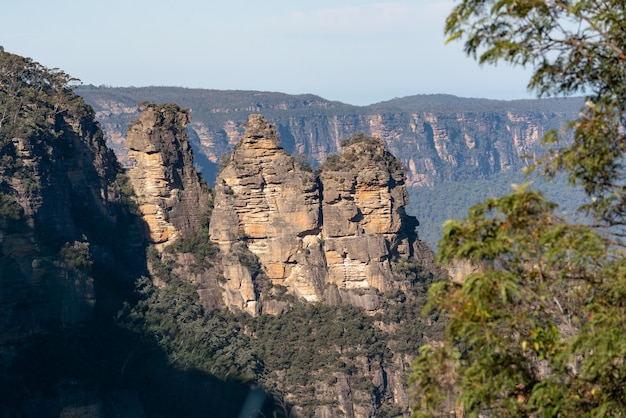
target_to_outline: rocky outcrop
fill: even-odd
[[[215,205],[210,226],[210,238],[219,244],[222,253],[231,254],[224,259],[224,275],[228,281],[226,292],[228,305],[254,313],[258,313],[257,296],[254,291],[253,276],[243,271],[241,262],[233,259],[232,254],[241,254],[241,250],[248,250],[256,256],[263,267],[263,273],[273,284],[287,287],[291,292],[308,301],[318,301],[322,298],[323,286],[319,271],[323,264],[319,234],[321,221],[319,184],[312,171],[299,163],[282,148],[276,130],[259,115],[251,115],[248,121],[245,134],[229,158],[216,183]]]
[[[328,273],[327,281],[342,289],[360,289],[375,288],[381,292],[388,290],[392,279],[390,255],[413,256],[411,245],[415,240],[414,230],[418,221],[404,212],[408,197],[405,185],[405,169],[395,157],[389,153],[381,140],[359,134],[344,142],[341,154],[330,158],[321,166],[320,180],[323,186],[322,205],[324,249]]]
[[[0,167],[0,277],[0,316],[7,326],[0,329],[14,336],[16,329],[31,335],[51,324],[67,326],[90,320],[96,299],[91,266],[95,263],[111,271],[129,267],[116,264],[140,254],[140,250],[133,254],[132,248],[139,249],[143,240],[139,224],[124,213],[123,198],[118,182],[121,171],[114,154],[107,148],[101,131],[93,119],[93,114],[80,98],[68,96],[64,99],[73,101],[46,130],[25,135],[13,136],[9,141],[0,137],[2,160]],[[137,232],[123,244],[118,245],[120,222],[129,222],[123,226],[130,232]],[[26,114],[20,116],[26,121],[37,116]]]
[[[66,353],[58,347],[80,351],[78,340],[66,345],[62,340],[77,329],[84,333],[101,318],[109,317],[132,287],[132,278],[146,273],[141,221],[131,213],[122,190],[123,172],[113,152],[107,148],[103,133],[94,118],[94,112],[68,85],[70,78],[59,70],[50,71],[28,59],[7,53],[0,46],[0,115],[0,184],[0,381],[4,394],[0,399],[0,416],[34,416],[80,414],[96,417],[101,409],[100,393],[86,372],[80,379],[72,368],[81,361],[74,358],[64,363]],[[79,382],[69,395],[65,388]],[[83,352],[78,357],[95,355]],[[106,294],[105,288],[117,290]]]
[[[193,164],[193,153],[184,129],[190,119],[188,113],[176,105],[159,105],[153,104],[145,107],[138,119],[129,129],[126,145],[128,149],[128,157],[131,167],[127,172],[135,191],[137,203],[149,230],[150,239],[159,248],[174,241],[182,234],[200,229],[198,218],[199,209],[205,204],[207,192],[202,190],[201,180]]]
[[[263,299],[258,290],[257,279],[266,278],[272,285],[286,288],[288,293],[307,301],[325,301],[329,303],[350,303],[373,311],[379,306],[377,293],[389,290],[393,287],[392,257],[413,257],[415,253],[417,220],[403,212],[408,199],[405,183],[405,171],[400,162],[388,152],[382,141],[360,134],[344,142],[341,155],[329,158],[321,167],[318,175],[281,148],[276,130],[261,115],[250,115],[242,140],[227,159],[215,185],[215,203],[210,226],[210,238],[218,243],[223,254],[225,299],[230,307],[255,314],[263,310]],[[258,270],[250,268],[250,256],[258,258]]]

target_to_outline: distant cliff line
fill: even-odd
[[[244,132],[243,123],[251,113],[262,113],[277,129],[285,149],[293,155],[304,154],[313,164],[322,163],[329,155],[339,153],[341,140],[358,131],[382,139],[392,154],[396,155],[407,168],[407,187],[433,186],[441,182],[469,179],[483,179],[500,172],[521,170],[526,163],[518,157],[524,154],[538,152],[541,138],[550,129],[563,129],[568,121],[577,115],[582,102],[582,98],[562,98],[507,101],[465,98],[448,95],[416,95],[360,107],[327,100],[313,95],[290,95],[281,93],[252,91],[229,91],[167,87],[119,88],[82,86],[75,89],[96,111],[96,115],[108,136],[109,143],[123,162],[126,157],[123,149],[128,123],[137,118],[140,102],[175,103],[191,110],[192,119],[187,129],[196,154],[196,161],[210,185],[214,183],[221,156],[230,152]]]

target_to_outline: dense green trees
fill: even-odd
[[[549,151],[537,165],[550,177],[564,172],[571,183],[581,186],[590,200],[580,208],[593,219],[592,226],[571,223],[555,215],[555,205],[545,200],[541,194],[521,186],[508,196],[490,199],[472,208],[466,220],[447,222],[440,244],[439,260],[448,264],[466,263],[474,272],[462,280],[439,283],[431,287],[429,308],[446,312],[449,320],[443,346],[424,346],[414,365],[415,416],[441,415],[456,407],[475,417],[482,412],[497,416],[623,416],[626,412],[626,344],[622,338],[626,325],[625,293],[626,285],[623,228],[626,218],[626,188],[624,184],[624,126],[626,111],[626,25],[626,4],[615,0],[462,0],[448,17],[446,31],[451,39],[464,38],[466,51],[483,63],[507,62],[534,68],[529,87],[544,96],[585,92],[588,99],[578,118],[570,124],[574,140],[565,142],[557,131],[544,138]]]
[[[71,86],[75,80],[58,69],[49,69],[29,59],[6,52],[0,45],[0,216],[15,220],[20,218],[21,212],[15,202],[15,192],[4,178],[13,177],[20,180],[24,187],[31,191],[39,188],[39,182],[18,157],[13,142],[18,138],[26,138],[35,145],[39,141],[53,141],[63,135],[62,119],[69,114],[79,115],[87,109],[82,99],[72,93]]]
[[[137,282],[138,300],[136,304],[128,304],[119,315],[119,320],[134,333],[156,343],[166,354],[172,365],[183,370],[196,370],[224,381],[234,381],[258,384],[276,400],[296,399],[305,416],[313,416],[316,405],[329,405],[335,410],[334,400],[325,399],[319,386],[325,384],[333,388],[337,383],[337,376],[344,376],[353,390],[361,390],[373,397],[357,401],[373,406],[381,416],[388,416],[399,408],[393,401],[389,388],[380,383],[375,387],[371,374],[363,372],[364,361],[375,372],[393,373],[405,353],[415,352],[425,339],[441,339],[441,328],[434,317],[422,318],[419,314],[426,301],[426,290],[437,278],[417,261],[406,259],[395,260],[397,280],[406,283],[406,290],[391,291],[383,295],[384,309],[374,315],[354,306],[295,302],[280,315],[263,314],[257,317],[202,307],[197,292],[197,286],[179,276],[180,268],[176,260],[182,253],[202,260],[191,265],[191,270],[209,275],[210,266],[203,262],[210,259],[206,252],[213,249],[196,234],[192,234],[172,244],[160,254],[152,248],[148,253],[152,273],[163,284],[159,289],[146,277]],[[258,263],[254,255],[249,252],[250,263]],[[267,279],[263,286],[272,286]]]

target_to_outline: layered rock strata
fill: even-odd
[[[210,238],[219,244],[222,253],[225,279],[224,299],[231,308],[256,314],[263,309],[256,281],[259,274],[267,277],[272,285],[285,287],[289,293],[308,301],[347,302],[372,311],[378,307],[377,292],[389,291],[393,281],[392,260],[394,256],[413,256],[416,241],[415,228],[417,220],[403,212],[407,199],[404,168],[386,149],[382,141],[359,134],[344,142],[342,153],[327,160],[317,175],[307,166],[288,154],[281,146],[276,130],[261,115],[251,115],[246,126],[245,134],[228,159],[216,182],[215,204],[210,225]],[[244,252],[251,252],[260,262],[260,273],[246,267]]]
[[[79,90],[97,111],[98,118],[109,134],[113,146],[126,135],[125,129],[127,122],[135,118],[137,110],[135,103],[164,96],[194,110],[194,121],[190,126],[190,132],[199,160],[203,157],[204,173],[212,184],[220,156],[230,151],[243,132],[238,122],[252,112],[262,112],[277,128],[281,135],[283,145],[289,152],[305,154],[320,163],[339,149],[341,140],[352,133],[362,131],[368,135],[381,138],[407,168],[407,187],[433,186],[441,182],[468,178],[483,179],[503,171],[520,171],[528,162],[519,156],[542,151],[539,146],[540,138],[551,129],[561,129],[578,114],[583,102],[581,98],[504,101],[470,99],[441,95],[425,95],[401,98],[364,107],[356,107],[308,95],[296,96],[268,92],[199,90],[154,87],[139,89],[109,88],[84,86]],[[117,147],[118,155],[124,155],[123,150]]]
[[[201,180],[193,164],[193,153],[184,128],[190,120],[190,114],[176,105],[170,104],[157,105],[151,104],[144,108],[138,119],[129,129],[126,145],[128,149],[128,157],[131,167],[128,174],[135,192],[138,205],[148,226],[151,241],[159,248],[173,241],[185,232],[196,231],[200,228],[198,220],[198,210],[206,200],[206,192],[202,190]]]
[[[273,284],[285,286],[296,295],[309,301],[318,301],[322,298],[323,284],[320,275],[324,263],[320,237],[320,193],[318,181],[313,172],[298,162],[281,147],[276,130],[259,115],[250,115],[245,134],[230,156],[216,183],[215,189],[216,195],[210,228],[210,238],[218,243],[223,254],[227,254],[224,259],[224,274],[228,281],[225,293],[226,305],[256,314],[259,309],[257,296],[254,290],[253,277],[237,257],[244,250],[249,250],[258,258],[263,268],[263,272]]]
[[[320,177],[323,187],[322,202],[324,249],[328,273],[326,280],[341,289],[364,289],[373,287],[382,292],[388,290],[392,276],[390,254],[412,256],[409,235],[402,235],[406,231],[411,233],[417,225],[417,219],[406,215],[404,208],[408,201],[408,195],[404,183],[406,174],[401,164],[386,149],[382,141],[359,134],[344,142],[341,154],[328,159],[322,166]]]

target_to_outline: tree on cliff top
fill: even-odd
[[[626,340],[622,337],[626,327],[626,261],[623,238],[626,219],[626,177],[624,169],[626,102],[626,4],[621,0],[462,0],[449,15],[445,31],[451,39],[464,38],[465,51],[483,63],[494,64],[501,61],[534,69],[528,86],[541,96],[586,93],[588,99],[578,118],[569,125],[574,141],[564,143],[554,131],[543,139],[550,152],[538,164],[549,177],[564,171],[572,184],[582,186],[591,202],[581,207],[595,221],[593,226],[571,224],[555,215],[554,205],[526,187],[518,187],[512,194],[477,204],[463,221],[447,221],[440,244],[439,261],[446,263],[465,263],[473,267],[473,273],[463,280],[438,283],[431,287],[429,307],[447,313],[446,337],[442,346],[424,346],[415,362],[411,379],[415,396],[414,416],[434,416],[457,407],[473,417],[482,412],[495,416],[626,416]]]

